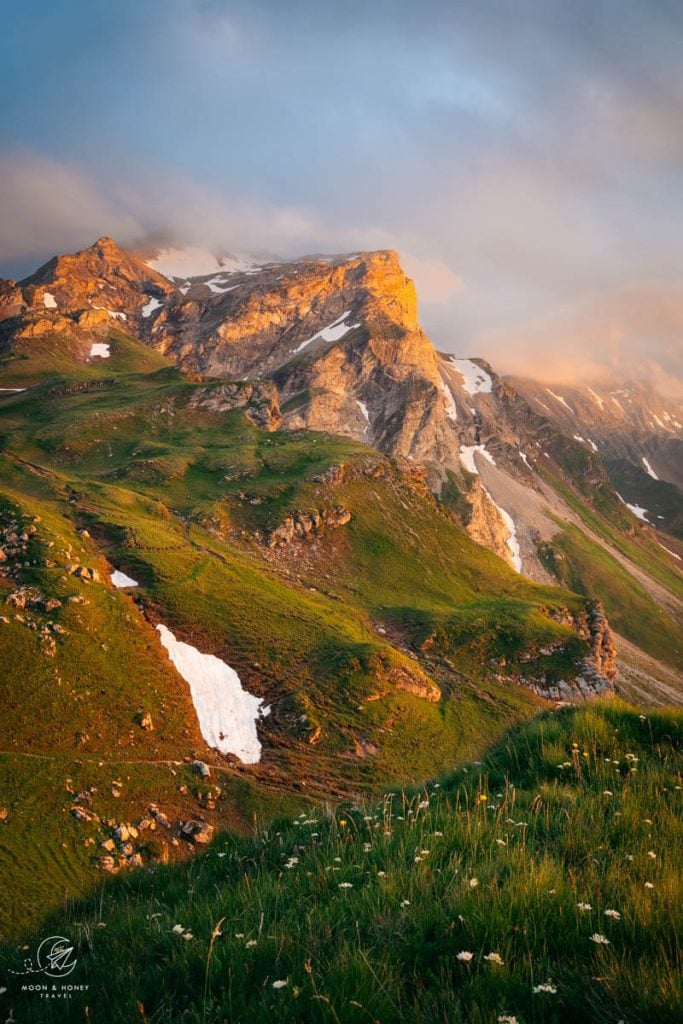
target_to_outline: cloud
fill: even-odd
[[[37,261],[42,261],[55,253],[81,247],[104,234],[120,237],[131,237],[142,230],[134,215],[104,197],[98,184],[77,168],[31,152],[24,151],[0,157],[0,222],[4,226],[0,235],[0,267],[7,267],[6,271],[32,269]]]
[[[592,298],[577,307],[571,307],[512,331],[496,331],[480,338],[480,345],[499,372],[536,378],[551,383],[569,383],[615,379],[623,381],[642,379],[650,380],[661,390],[670,394],[683,395],[683,347],[680,342],[683,332],[683,297],[676,281],[665,283],[641,283]]]
[[[446,263],[440,260],[420,259],[403,249],[401,255],[402,265],[406,272],[413,280],[415,284],[419,300],[426,303],[444,303],[463,288],[463,281]]]

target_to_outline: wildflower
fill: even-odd
[[[439,831],[435,831],[434,834],[435,837],[443,837],[443,832]]]
[[[608,938],[602,934],[597,932],[590,935],[590,940],[597,944],[602,945],[607,945],[611,943]]]
[[[478,878],[474,877],[470,879],[468,883],[470,888],[476,888],[479,883]]]
[[[505,846],[507,845],[506,841],[500,838],[496,838],[496,843],[501,846]]]
[[[401,907],[406,907],[411,905],[409,900],[404,899],[401,903]]]
[[[456,954],[456,959],[463,962],[470,962],[473,958],[473,953],[464,949]]]
[[[650,850],[647,854],[649,858],[654,859],[656,859],[657,855],[655,852]]]
[[[497,1019],[500,1024],[518,1024],[517,1017],[506,1013],[504,1013],[499,1015]]]
[[[337,863],[341,863],[342,858],[340,857],[334,857],[334,861]]]
[[[421,849],[420,852],[420,854],[425,856],[428,855],[429,855],[430,851],[431,850],[425,849]]]
[[[288,982],[287,980],[275,980],[272,984],[272,989],[281,989],[287,986]]]
[[[235,936],[233,936],[237,939],[241,939],[245,938],[244,933],[235,933]]]
[[[248,940],[245,945],[246,948],[251,948],[257,945],[257,940],[251,939],[253,940]]]
[[[604,915],[617,921],[621,920],[621,913],[614,909],[607,909],[604,911]]]
[[[588,903],[583,902],[579,902],[577,905],[578,909],[582,912],[588,912],[592,910],[592,905]]]
[[[428,809],[429,805],[429,799],[425,799],[427,800],[420,801],[418,804],[418,810]]]
[[[172,930],[174,934],[182,934],[185,930],[185,928],[181,925],[179,924],[175,924]]]
[[[610,797],[614,796],[613,795],[613,792],[609,790],[604,790],[603,793],[603,795]]]
[[[377,876],[381,878],[387,877],[386,876],[386,872],[382,870],[381,870],[377,872]]]
[[[182,935],[183,940],[189,941],[193,939],[194,937],[192,933],[188,931]]]
[[[341,827],[345,827],[347,824],[347,819],[340,819],[339,824]]]
[[[423,861],[423,857],[419,856],[415,856],[414,858],[414,862],[417,863],[419,863]]]
[[[545,993],[552,994],[557,994],[557,988],[549,980],[548,982],[534,986],[532,990],[533,994]]]
[[[348,889],[353,888],[353,883],[347,882],[342,882],[344,883],[340,883],[338,887],[342,889]]]
[[[487,795],[482,793],[479,798],[479,801],[483,803],[484,802],[486,802],[488,798]]]
[[[639,714],[639,718],[641,721],[645,721],[647,720],[646,716],[641,714],[640,716]]]
[[[629,854],[627,855],[625,855],[625,859],[629,860],[627,861],[632,861],[634,860],[634,856]]]
[[[498,952],[492,952],[486,955],[485,955],[483,959],[492,963],[503,966],[504,962]]]
[[[652,890],[655,888],[652,882],[646,881],[643,886],[647,889]]]

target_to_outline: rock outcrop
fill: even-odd
[[[247,417],[258,427],[270,431],[278,429],[282,422],[277,390],[274,384],[268,381],[256,382],[226,382],[212,383],[195,389],[188,403],[188,408],[216,413],[228,412],[237,409],[242,409]]]
[[[289,544],[296,539],[305,539],[311,536],[320,536],[325,530],[338,528],[347,524],[351,519],[351,512],[342,505],[338,505],[332,508],[309,511],[300,511],[288,517],[268,534],[266,541],[268,547],[273,548]]]

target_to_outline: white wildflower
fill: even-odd
[[[288,985],[288,981],[283,979],[275,980],[272,984],[272,989],[282,989]]]
[[[617,921],[621,920],[621,913],[614,909],[607,909],[604,911],[604,915]]]
[[[353,888],[353,883],[347,882],[342,882],[344,883],[339,883],[338,887],[341,889],[348,889]]]
[[[409,900],[403,899],[405,900],[401,901],[401,907],[407,907],[411,905]]]
[[[474,954],[472,952],[465,950],[456,953],[456,959],[460,961],[466,962],[470,962],[473,958]]]
[[[172,931],[177,934],[183,934],[185,930],[184,926],[180,925],[181,924],[177,924],[173,927]]]
[[[584,902],[580,902],[576,905],[581,912],[588,912],[592,910],[592,904]]]
[[[479,883],[478,878],[474,877],[470,879],[468,884],[470,888],[476,888]]]
[[[483,959],[492,963],[494,963],[502,966],[504,963],[499,953],[495,952],[488,953],[490,954],[485,955]]]
[[[251,948],[257,945],[257,940],[251,939],[253,940],[249,940],[245,943],[246,948]]]
[[[647,889],[652,890],[655,888],[652,882],[646,881],[643,886]]]
[[[611,943],[608,938],[602,934],[597,932],[590,935],[590,940],[597,944],[602,945],[607,945]]]
[[[533,994],[545,993],[552,994],[557,994],[557,987],[549,981],[548,982],[534,986],[532,990]]]

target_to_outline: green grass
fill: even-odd
[[[69,981],[90,988],[63,1003],[20,994],[21,979],[8,974],[6,1004],[20,1021],[181,1024],[332,1021],[493,1024],[513,1015],[521,1024],[573,1024],[577,1021],[673,1024],[681,1019],[683,994],[677,967],[681,951],[681,747],[683,716],[673,711],[642,714],[616,702],[548,713],[519,728],[491,750],[480,765],[466,764],[456,773],[414,791],[395,791],[380,801],[290,815],[245,839],[221,834],[204,855],[185,865],[152,868],[109,882],[88,899],[50,917],[27,941],[28,955],[47,934],[63,934],[75,943],[79,962]],[[26,951],[8,944],[2,951],[5,968],[20,969]],[[608,945],[591,941],[595,934],[606,936]],[[553,992],[533,990],[549,983]]]
[[[683,629],[657,605],[641,585],[627,571],[616,558],[572,524],[566,524],[551,542],[541,546],[540,553],[544,562],[562,584],[575,591],[588,594],[601,593],[609,620],[615,629],[647,652],[676,668],[683,669]]]
[[[660,583],[678,598],[683,598],[683,576],[663,550],[632,514],[626,512],[625,507],[619,503],[619,507],[609,507],[606,511],[609,519],[577,497],[573,490],[539,463],[538,469],[586,525],[611,546],[648,575]]]

